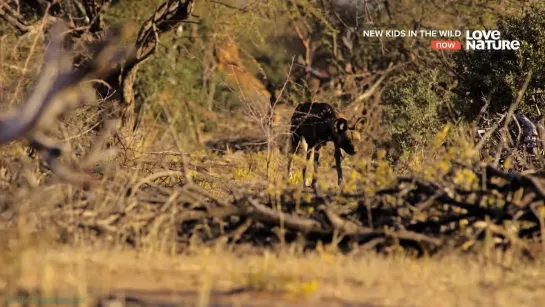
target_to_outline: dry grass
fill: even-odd
[[[504,253],[486,246],[492,240],[477,239],[471,254],[448,248],[433,257],[412,258],[402,251],[399,243],[384,248],[384,255],[353,248],[349,253],[340,252],[333,244],[324,247],[317,239],[307,238],[316,246],[304,246],[302,236],[286,244],[282,226],[249,219],[224,232],[217,230],[229,223],[232,216],[183,220],[184,213],[211,212],[222,207],[237,208],[236,202],[230,203],[237,193],[279,195],[294,187],[302,187],[303,155],[295,161],[294,178],[285,178],[286,158],[280,150],[269,153],[263,150],[263,132],[238,117],[214,113],[219,129],[201,136],[209,148],[185,142],[176,129],[176,117],[165,119],[145,112],[138,134],[119,130],[117,137],[107,137],[108,143],[120,150],[116,156],[89,169],[94,185],[86,191],[80,185],[63,182],[26,153],[24,144],[16,142],[0,147],[0,293],[10,305],[15,302],[14,295],[26,294],[35,299],[82,297],[79,305],[93,305],[111,294],[122,295],[147,302],[189,303],[202,306],[227,303],[261,305],[336,305],[349,304],[369,306],[536,306],[545,300],[545,269],[541,253],[532,263],[509,249]],[[359,154],[343,160],[345,191],[362,193],[370,199],[377,190],[392,186],[397,177],[411,176],[453,188],[468,190],[478,188],[476,174],[452,162],[473,166],[478,160],[466,127],[448,125],[393,164],[386,153],[386,148],[377,149],[373,143],[386,130],[378,123],[367,132]],[[88,106],[57,122],[54,134],[68,150],[63,159],[76,161],[87,152],[97,134],[93,129],[98,111]],[[18,65],[3,65],[0,74],[6,101],[20,101],[38,67],[40,52],[30,52],[22,73],[17,71]],[[322,149],[322,163],[318,171],[320,191],[338,192],[332,145]],[[274,131],[281,141],[294,108],[281,105],[278,111],[280,128]],[[28,41],[0,57],[3,62],[25,63],[19,54],[34,41]],[[340,214],[360,204],[355,201],[338,197],[331,206]],[[369,206],[383,207],[401,200],[387,195]],[[419,212],[409,217],[417,220],[444,213],[438,205],[438,212]],[[175,114],[180,101],[173,98],[163,109]],[[309,205],[301,216],[311,219],[319,209]],[[195,193],[187,186],[196,186],[209,195]],[[499,198],[491,198],[492,206],[500,207]],[[160,98],[153,98],[148,103],[162,105]],[[402,210],[412,213],[409,201]],[[516,191],[505,197],[514,200]],[[246,145],[261,141],[261,146]],[[458,239],[467,234],[460,230]],[[239,240],[246,231],[247,238]]]
[[[3,148],[2,179],[4,190],[12,194],[4,200],[7,207],[1,227],[6,241],[0,254],[0,292],[9,299],[21,291],[28,291],[31,298],[72,297],[84,298],[80,305],[91,305],[110,294],[121,294],[148,302],[190,303],[202,306],[212,304],[293,305],[335,305],[350,304],[369,306],[535,306],[545,299],[545,270],[540,259],[528,264],[510,253],[485,258],[486,253],[470,256],[454,252],[433,258],[414,259],[392,252],[390,256],[357,253],[348,255],[318,247],[314,252],[301,253],[299,245],[273,247],[273,249],[193,242],[181,249],[172,233],[176,226],[167,220],[151,219],[152,223],[138,222],[139,216],[155,215],[153,208],[140,198],[134,218],[114,226],[114,234],[141,233],[137,247],[131,247],[114,235],[96,233],[76,226],[87,218],[81,211],[96,215],[96,221],[135,205],[137,199],[124,196],[127,189],[155,174],[178,167],[181,162],[180,156],[158,155],[145,156],[140,153],[158,151],[160,144],[142,141],[103,168],[99,185],[89,192],[82,192],[79,188],[56,182],[39,170],[35,161],[25,156],[19,143]],[[266,189],[266,154],[236,152],[220,156],[204,152],[196,152],[186,157],[193,181],[204,189],[223,199],[230,197],[229,189]],[[442,178],[451,167],[450,160],[466,157],[466,151],[455,151],[433,144],[408,159],[395,170],[380,153],[376,158],[349,158],[345,162],[348,190],[356,181],[371,192],[378,188],[389,186],[394,175],[409,171],[429,179]],[[319,173],[325,188],[337,189],[330,148],[326,148]],[[153,195],[145,188],[178,186],[186,180],[178,175],[166,180],[158,178],[142,188],[142,198]],[[278,153],[273,155],[274,183],[282,182],[286,158]],[[442,143],[447,136],[439,134],[437,143]],[[299,173],[304,161],[299,160],[296,168]],[[454,136],[459,144],[466,139]],[[434,152],[432,160],[425,155]],[[293,185],[300,186],[301,182],[296,180]],[[152,135],[163,135],[156,130]],[[155,162],[148,165],[143,160]]]
[[[471,257],[446,256],[441,258],[415,260],[401,256],[382,257],[375,255],[343,255],[332,252],[315,252],[304,254],[287,249],[275,253],[270,251],[237,252],[227,251],[222,248],[198,248],[180,255],[168,255],[163,253],[90,247],[61,247],[55,248],[24,250],[19,260],[21,273],[17,279],[17,286],[26,289],[39,289],[42,297],[84,297],[87,303],[111,293],[122,293],[149,301],[170,299],[177,302],[216,299],[248,302],[248,296],[252,297],[252,302],[280,301],[314,305],[318,302],[361,304],[388,306],[538,306],[545,298],[545,270],[541,262],[533,263],[513,262],[507,266]],[[232,296],[223,297],[222,293],[231,292]],[[0,281],[1,287],[6,288],[6,281]]]

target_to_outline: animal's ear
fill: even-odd
[[[338,118],[336,122],[336,128],[337,132],[343,132],[347,130],[348,128],[348,122],[347,120],[343,118]]]
[[[359,124],[364,122],[365,120],[365,118],[363,117],[359,117],[349,129],[352,130],[356,130],[356,129],[358,125]]]

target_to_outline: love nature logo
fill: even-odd
[[[363,37],[375,38],[378,37],[395,38],[400,37],[411,37],[432,38],[431,47],[436,50],[459,50],[463,48],[467,50],[515,50],[519,49],[521,45],[518,40],[506,40],[501,38],[501,34],[499,30],[468,30],[464,31],[458,30],[436,30],[432,29],[424,30],[387,30],[367,29],[362,32]],[[448,38],[458,38],[461,40],[448,40]],[[466,38],[462,44],[462,40]]]
[[[496,30],[481,30],[469,31],[465,31],[465,50],[518,50],[520,47],[520,42],[517,40],[505,40],[501,39],[500,31]],[[431,48],[438,50],[460,50],[462,46],[461,42],[448,40],[435,40],[431,42]],[[454,32],[460,32],[459,30]]]

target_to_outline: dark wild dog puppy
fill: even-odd
[[[341,148],[349,155],[355,155],[355,151],[354,142],[360,140],[360,135],[355,129],[356,124],[360,122],[363,118],[359,118],[351,127],[346,119],[339,115],[331,105],[327,103],[314,102],[314,103],[307,102],[298,106],[291,118],[290,127],[290,132],[288,148],[288,179],[291,175],[291,171],[294,153],[297,151],[299,144],[303,141],[304,152],[306,152],[306,162],[303,171],[303,184],[307,186],[307,165],[311,157],[312,152],[314,151],[314,177],[311,184],[315,186],[317,181],[316,177],[320,156],[319,149],[331,140],[336,148],[334,153],[338,178],[338,185],[342,184],[343,178],[341,164]]]

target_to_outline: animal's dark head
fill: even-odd
[[[355,144],[361,140],[361,135],[356,129],[357,124],[363,119],[359,118],[351,127],[348,121],[344,118],[338,118],[336,121],[335,126],[337,137],[337,144],[348,154],[353,156],[356,152],[355,148]]]

